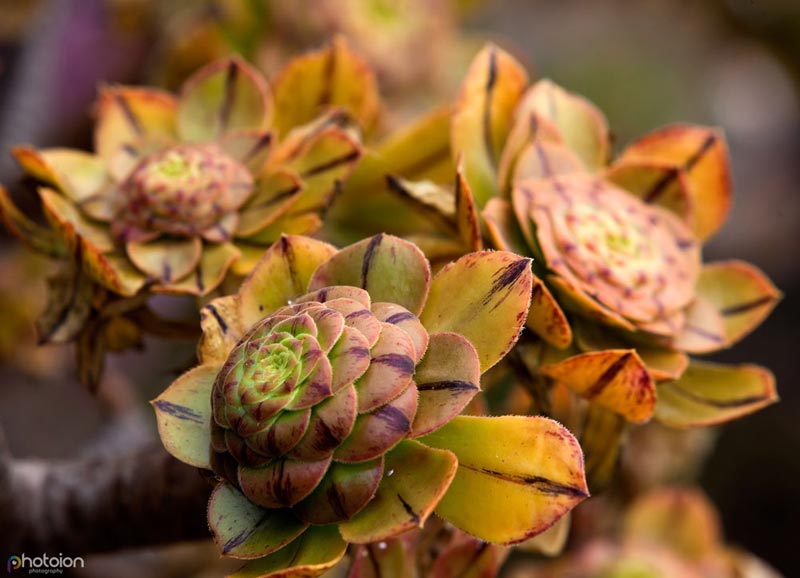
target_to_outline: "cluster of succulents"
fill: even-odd
[[[468,554],[482,576],[495,576],[511,545],[546,554],[557,554],[567,540],[570,510],[610,482],[628,425],[652,419],[677,428],[708,426],[740,417],[777,400],[771,373],[751,365],[728,367],[688,358],[725,348],[744,337],[767,316],[781,296],[761,270],[738,260],[703,264],[700,249],[724,222],[730,203],[730,179],[724,138],[714,129],[686,125],[660,129],[628,145],[613,162],[607,121],[594,105],[544,79],[528,87],[527,73],[510,55],[491,44],[478,54],[467,73],[457,101],[378,141],[372,140],[381,112],[376,76],[342,38],[289,62],[270,87],[257,69],[236,57],[212,62],[186,80],[177,97],[162,90],[112,86],[100,90],[94,152],[18,147],[13,152],[25,172],[44,185],[37,190],[48,227],[25,215],[0,188],[0,213],[8,229],[36,250],[61,260],[39,329],[44,342],[78,341],[83,381],[99,382],[104,352],[139,344],[143,327],[159,325],[146,308],[152,294],[183,294],[198,298],[199,365],[185,373],[153,401],[163,446],[178,459],[200,469],[216,484],[207,510],[210,529],[223,554],[248,561],[236,576],[317,577],[339,564],[351,544],[351,578],[371,576],[384,564],[455,578]],[[436,562],[419,558],[435,541],[441,556]],[[500,387],[522,385],[522,399]]]

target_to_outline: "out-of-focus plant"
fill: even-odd
[[[641,495],[621,515],[621,526],[609,536],[597,537],[563,558],[543,567],[532,564],[520,567],[512,576],[523,576],[535,578],[565,578],[575,576],[591,578],[670,578],[678,576],[688,578],[779,578],[779,574],[751,554],[726,545],[723,540],[720,522],[712,504],[700,490],[684,487],[663,487]]]
[[[581,450],[568,430],[548,418],[457,416],[479,390],[480,375],[498,362],[515,343],[526,319],[532,278],[529,259],[505,252],[471,253],[441,270],[431,282],[429,262],[415,245],[392,236],[379,235],[337,251],[331,245],[303,237],[284,237],[268,251],[236,295],[215,299],[202,309],[201,365],[182,376],[153,402],[164,446],[182,461],[214,472],[219,480],[209,505],[209,525],[224,555],[255,560],[241,569],[241,576],[316,576],[340,561],[348,543],[363,544],[385,540],[423,525],[432,512],[470,534],[495,543],[516,543],[544,531],[587,496]]]
[[[33,248],[61,260],[65,264],[52,283],[48,309],[39,324],[41,341],[58,343],[78,339],[82,381],[96,385],[105,349],[121,350],[139,342],[142,328],[169,334],[174,327],[159,320],[144,304],[152,293],[185,294],[202,297],[213,293],[228,274],[246,275],[263,251],[283,233],[313,233],[321,224],[320,214],[362,154],[357,127],[350,116],[366,125],[377,112],[377,92],[371,71],[341,42],[327,51],[338,59],[330,70],[321,66],[327,52],[290,62],[272,91],[258,71],[238,59],[220,60],[198,71],[183,86],[178,97],[156,89],[118,86],[103,87],[98,101],[94,153],[60,148],[40,150],[17,146],[13,154],[30,176],[45,184],[38,192],[49,227],[43,227],[21,213],[4,190],[0,190],[0,213],[8,229]]]

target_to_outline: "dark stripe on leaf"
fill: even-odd
[[[420,520],[419,516],[413,509],[409,503],[398,493],[397,496],[407,514],[410,516],[414,524],[418,524]]]
[[[367,290],[367,279],[373,257],[376,251],[380,245],[383,239],[383,234],[380,234],[373,237],[369,242],[362,261],[361,276],[361,288]]]
[[[202,416],[190,408],[183,406],[164,400],[157,400],[152,403],[156,408],[178,419],[195,422],[201,424],[206,423]]]
[[[271,145],[272,139],[273,138],[271,133],[266,133],[257,140],[251,148],[244,156],[244,161],[246,162],[251,160],[257,156],[262,150]]]
[[[395,369],[400,373],[408,376],[413,375],[415,368],[415,361],[410,357],[403,354],[389,353],[372,358],[372,364],[379,364],[389,366]]]
[[[524,476],[504,473],[484,468],[477,468],[463,464],[459,464],[459,466],[497,478],[502,480],[521,485],[532,486],[542,493],[554,495],[562,495],[585,498],[589,495],[585,490],[564,484],[559,483],[540,476]]]
[[[708,151],[712,148],[716,141],[717,137],[713,134],[708,136],[697,151],[688,159],[684,165],[686,172],[691,171],[694,167]]]
[[[459,380],[446,380],[420,384],[417,385],[417,389],[421,392],[426,391],[443,391],[448,390],[457,393],[463,391],[473,391],[479,389],[477,385],[470,382]]]
[[[318,165],[307,170],[301,176],[305,178],[319,174],[357,160],[361,154],[359,150],[354,150],[349,153],[333,159],[325,163]]]
[[[747,302],[727,307],[719,311],[722,316],[730,316],[745,313],[771,303],[776,299],[771,296],[764,296],[757,299]]]
[[[485,97],[483,115],[483,140],[487,155],[492,165],[496,165],[492,139],[491,126],[491,112],[492,98],[497,79],[497,55],[496,50],[492,49],[489,54],[487,77],[485,88]]]
[[[671,183],[677,179],[680,172],[679,169],[673,167],[668,169],[654,184],[648,192],[644,196],[644,201],[647,203],[653,203],[663,194]]]
[[[407,416],[399,409],[391,405],[386,405],[374,411],[374,415],[384,421],[389,428],[399,432],[406,432],[410,431],[410,422]]]
[[[508,296],[510,289],[521,277],[530,265],[531,259],[527,258],[522,258],[506,266],[495,274],[495,279],[489,291],[482,301],[482,305],[487,306],[498,293],[502,291],[504,292],[492,308],[492,310],[496,309]]]
[[[236,86],[236,80],[238,73],[238,67],[234,61],[230,61],[226,73],[224,88],[223,99],[219,112],[220,134],[226,132],[230,119],[235,98]]]
[[[587,390],[585,394],[588,399],[590,399],[600,394],[613,380],[625,366],[631,357],[632,353],[626,353],[605,370],[605,371],[595,383]]]
[[[252,528],[243,531],[223,544],[222,549],[222,554],[227,554],[245,542],[259,527],[267,518],[270,514],[267,511]]]
[[[684,330],[716,343],[722,343],[725,341],[725,337],[721,335],[715,334],[711,332],[696,326],[688,324],[684,325]]]
[[[129,103],[121,93],[116,93],[114,97],[116,102],[120,108],[127,122],[135,133],[138,135],[144,135],[144,130],[138,118],[135,114]]]
[[[700,404],[722,409],[744,407],[769,401],[769,397],[764,395],[756,395],[730,400],[717,400],[704,397],[680,387],[675,383],[665,386],[681,397],[685,398]]]
[[[214,317],[223,333],[227,333],[228,329],[228,325],[224,319],[219,313],[216,308],[213,304],[206,305],[206,308]]]
[[[403,321],[414,319],[418,319],[413,313],[406,311],[402,311],[404,312],[399,312],[392,315],[385,320],[386,323],[393,324],[397,324]]]

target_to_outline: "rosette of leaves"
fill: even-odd
[[[509,54],[490,44],[474,59],[463,85],[450,124],[452,154],[462,156],[464,171],[495,247],[534,257],[533,301],[527,325],[540,341],[516,349],[534,388],[560,382],[590,403],[593,434],[585,435],[587,455],[592,453],[590,437],[601,446],[614,447],[626,421],[640,423],[654,416],[665,424],[680,427],[702,426],[722,422],[756,410],[776,400],[773,377],[768,370],[750,365],[732,367],[691,360],[687,355],[709,353],[732,345],[754,329],[776,305],[781,295],[760,269],[740,261],[702,263],[701,247],[724,223],[730,204],[730,178],[725,140],[718,130],[699,126],[679,125],[662,128],[629,144],[610,165],[609,129],[602,113],[590,102],[544,79],[529,87],[525,71]]]
[[[255,560],[241,569],[239,576],[316,576],[334,565],[344,554],[348,543],[361,544],[384,540],[422,526],[432,512],[482,540],[503,543],[518,542],[546,529],[587,496],[580,447],[567,429],[546,417],[485,417],[457,416],[479,391],[480,375],[500,360],[516,341],[526,317],[532,276],[528,259],[503,251],[472,253],[444,268],[432,280],[429,263],[416,245],[392,236],[378,235],[342,249],[306,237],[286,236],[268,250],[236,295],[215,299],[202,309],[203,336],[199,348],[200,365],[182,376],[154,401],[162,442],[176,458],[214,473],[219,481],[209,503],[209,526],[224,555]]]
[[[156,89],[120,86],[102,87],[96,107],[95,152],[59,148],[39,150],[23,146],[12,151],[26,173],[46,185],[38,189],[48,228],[40,226],[17,210],[4,190],[0,196],[0,212],[8,228],[34,248],[63,259],[71,265],[54,288],[72,287],[69,291],[55,291],[40,329],[42,341],[65,342],[81,334],[91,319],[120,317],[117,313],[140,309],[142,295],[155,293],[207,295],[217,288],[229,272],[245,275],[263,251],[283,233],[313,233],[321,224],[320,213],[341,181],[347,177],[360,155],[360,142],[344,111],[325,107],[299,112],[287,109],[284,91],[274,94],[260,73],[236,57],[210,63],[185,82],[177,96]],[[90,332],[116,339],[115,331],[96,327]],[[90,353],[96,361],[101,339],[91,339]],[[135,328],[129,328],[130,341],[136,341]],[[113,314],[105,311],[112,304],[118,310]]]

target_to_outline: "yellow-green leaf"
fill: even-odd
[[[270,90],[266,82],[257,70],[239,58],[235,57],[214,61],[193,74],[183,85],[178,103],[177,118],[177,129],[181,139],[192,142],[213,140],[222,137],[230,131],[245,129],[267,129],[272,115],[273,104]]]
[[[366,61],[352,50],[344,38],[338,36],[325,48],[297,57],[289,62],[277,77],[274,84],[276,114],[275,126],[279,134],[285,134],[289,129],[309,122],[330,106],[340,107],[347,111],[367,133],[374,127],[379,111],[379,98],[376,77]]]
[[[264,316],[285,305],[291,300],[305,293],[315,270],[336,253],[336,248],[326,243],[301,236],[283,236],[263,256],[250,275],[243,283],[240,290],[241,306],[240,314],[243,325],[247,327]]]
[[[682,428],[708,426],[726,422],[759,410],[777,401],[774,376],[769,370],[755,365],[729,366],[706,362],[692,361],[680,379],[657,385],[658,402],[655,411],[655,418],[666,425]]]
[[[478,205],[483,207],[490,198],[499,194],[497,165],[507,136],[511,128],[514,111],[527,83],[527,73],[511,55],[490,43],[474,59],[462,85],[451,123],[451,147],[454,160],[463,154],[464,171]]]
[[[430,282],[430,269],[426,257],[415,245],[397,237],[381,234],[346,247],[321,266],[314,274],[309,285],[309,291],[336,285],[349,285],[368,290],[373,301],[394,303],[404,307],[418,316],[425,302]]]
[[[335,525],[310,527],[298,538],[276,552],[248,563],[227,578],[314,578],[320,576],[339,562],[346,552],[347,544],[341,537]]]
[[[539,114],[554,124],[563,137],[565,145],[578,155],[591,172],[604,166],[608,162],[610,146],[607,121],[601,111],[587,99],[567,91],[549,80],[545,79],[539,81],[526,92],[519,106],[520,112],[531,111]]]
[[[481,364],[481,371],[485,372],[506,354],[517,340],[527,316],[531,298],[532,276],[529,259],[504,251],[472,253],[445,267],[436,276],[432,282],[427,304],[420,318],[429,332],[453,332],[461,334],[471,342],[478,352]]]
[[[265,509],[250,502],[242,493],[229,483],[223,481],[213,490],[208,508],[208,521],[214,540],[220,548],[223,555],[244,559],[261,558],[279,550],[297,538],[308,528],[308,524],[300,521],[287,509]]]
[[[155,408],[160,438],[168,452],[183,462],[196,467],[210,469],[210,422],[212,418],[211,403],[211,391],[220,366],[201,365],[185,373],[175,381],[151,403]]]
[[[388,453],[385,458],[384,477],[374,498],[354,517],[340,524],[340,530],[345,540],[354,543],[367,543],[389,538],[416,527],[422,527],[446,491],[456,471],[457,460],[451,452],[434,449],[415,441],[404,440]]]
[[[701,271],[697,286],[697,293],[712,304],[721,315],[728,344],[735,343],[748,334],[766,318],[781,298],[781,293],[761,270],[750,264],[740,261],[732,260],[706,264]]]
[[[465,531],[486,541],[502,543],[520,542],[544,531],[588,496],[583,467],[583,456],[578,442],[568,430],[549,418],[516,416],[490,417],[459,416],[435,432],[420,439],[424,444],[452,451],[458,458],[459,467],[449,490],[436,509],[437,514]]]

